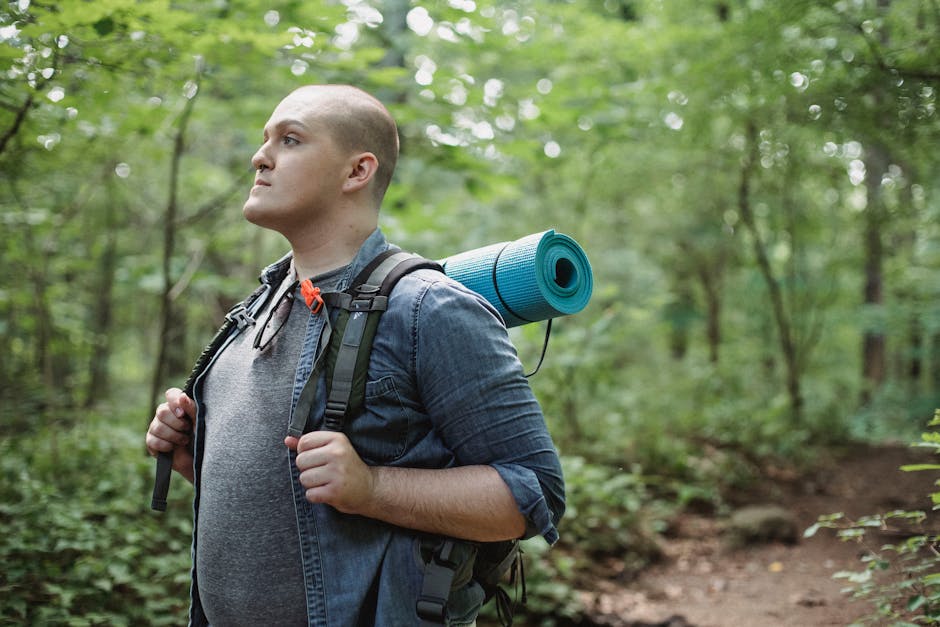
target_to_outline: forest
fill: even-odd
[[[530,380],[563,461],[569,501],[558,545],[527,541],[528,604],[521,615],[532,625],[592,624],[578,593],[594,563],[615,556],[626,571],[643,571],[674,517],[690,507],[722,513],[728,491],[745,488],[769,466],[801,473],[848,450],[885,441],[940,449],[931,421],[940,402],[940,4],[935,0],[300,0],[66,0],[62,2],[11,0],[0,7],[0,609],[2,624],[181,625],[188,607],[192,488],[176,477],[166,514],[149,511],[154,460],[145,454],[144,433],[165,388],[180,385],[229,308],[255,288],[259,270],[289,249],[282,237],[245,223],[240,212],[254,176],[250,162],[271,109],[295,86],[347,82],[379,96],[398,121],[403,151],[379,220],[389,240],[433,259],[553,228],[576,239],[592,262],[595,293],[584,311],[555,320],[543,366]],[[871,610],[906,625],[940,622],[940,569],[927,554],[910,588]],[[510,329],[527,371],[541,353],[544,323]],[[937,538],[923,535],[914,552]]]

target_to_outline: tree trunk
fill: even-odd
[[[793,337],[792,325],[785,307],[782,288],[779,281],[774,274],[765,245],[756,224],[755,218],[750,202],[750,191],[754,165],[757,161],[758,139],[757,130],[753,123],[749,123],[747,130],[749,153],[743,160],[738,196],[738,208],[741,219],[751,236],[755,256],[759,269],[767,287],[772,307],[772,311],[785,368],[786,386],[793,420],[796,425],[801,424],[803,404],[798,354]]]
[[[197,73],[196,83],[197,87],[196,92],[185,104],[178,121],[170,167],[170,176],[167,207],[164,216],[162,271],[163,283],[160,304],[160,328],[158,336],[158,350],[151,385],[151,394],[152,406],[159,399],[164,380],[167,375],[168,350],[171,344],[172,327],[175,318],[173,310],[173,290],[175,281],[172,275],[172,263],[175,247],[175,236],[177,229],[179,173],[180,163],[185,150],[185,136],[192,110],[199,91],[199,77]]]
[[[721,319],[722,303],[721,294],[722,280],[726,256],[726,251],[721,246],[716,253],[711,248],[707,254],[697,252],[692,241],[688,240],[682,240],[679,245],[684,257],[690,261],[692,266],[691,272],[695,274],[701,287],[705,302],[706,322],[706,340],[708,348],[709,360],[712,364],[718,364],[720,357],[720,348],[722,337]]]
[[[883,272],[884,250],[882,232],[885,222],[885,209],[881,186],[882,179],[888,168],[888,152],[878,141],[871,141],[866,144],[865,156],[867,204],[864,214],[864,231],[863,235],[864,255],[863,269],[864,273],[863,304],[870,309],[880,309],[883,304]],[[877,325],[863,330],[862,345],[862,374],[863,378],[862,403],[867,404],[886,379],[886,339],[883,329]],[[877,111],[885,100],[883,89],[875,88],[871,94]],[[883,12],[890,6],[890,0],[878,0],[878,8]],[[881,45],[887,45],[887,30],[882,28],[880,33]]]
[[[83,403],[85,408],[91,407],[97,399],[109,396],[110,386],[109,368],[113,314],[113,302],[112,298],[116,268],[117,245],[116,203],[113,193],[113,185],[109,184],[103,223],[103,248],[100,255],[98,281],[92,304],[91,330],[92,342],[88,368],[89,372],[88,385]]]
[[[706,336],[709,352],[709,359],[712,364],[719,364],[720,346],[722,337],[720,320],[721,314],[721,299],[719,283],[712,272],[708,272],[703,266],[700,270],[700,276],[706,301]]]
[[[934,394],[940,394],[940,333],[933,333],[930,339],[930,369],[929,374],[930,392]]]
[[[863,304],[870,309],[880,309],[884,302],[883,274],[884,252],[882,233],[885,222],[885,210],[881,190],[882,177],[887,171],[888,159],[885,151],[880,145],[867,146],[865,163],[866,169],[867,205],[864,215],[864,260],[863,264],[864,270]],[[869,403],[873,394],[886,380],[886,342],[884,330],[877,324],[863,330],[862,347],[862,372],[864,385],[862,395],[862,403]]]
[[[921,387],[921,379],[923,372],[923,364],[924,344],[923,329],[919,316],[913,315],[910,323],[909,350],[907,366],[907,373],[910,385],[911,392],[916,395],[919,394]]]
[[[689,323],[695,308],[693,295],[688,276],[685,272],[680,272],[673,290],[675,301],[668,306],[666,313],[669,325],[669,338],[670,352],[673,359],[677,361],[683,360],[688,352],[689,338]]]

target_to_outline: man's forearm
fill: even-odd
[[[359,514],[402,527],[475,541],[497,541],[519,538],[524,534],[526,524],[508,487],[494,468],[484,465],[442,469],[417,469],[390,467],[372,467],[373,496]]]

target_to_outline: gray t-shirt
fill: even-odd
[[[307,625],[305,597],[299,540],[291,489],[291,472],[288,451],[283,441],[287,431],[294,374],[303,343],[309,311],[297,287],[292,301],[281,297],[295,281],[293,269],[268,304],[257,316],[257,325],[242,332],[219,356],[205,379],[203,394],[205,413],[204,455],[201,468],[196,567],[201,602],[211,624],[227,626],[282,625]],[[334,289],[346,267],[314,278],[313,283],[325,291]],[[253,348],[257,333],[262,333],[262,348]],[[266,329],[262,330],[271,308],[277,308]]]

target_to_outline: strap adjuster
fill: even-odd
[[[444,567],[452,570],[459,565],[456,559],[456,543],[449,538],[444,540],[439,550],[432,555],[434,562]]]
[[[429,627],[433,625],[446,625],[447,615],[447,603],[459,557],[456,548],[456,542],[450,538],[445,538],[432,554],[426,566],[422,589],[416,602],[416,612],[422,620],[421,627]]]
[[[350,302],[348,308],[352,312],[362,312],[383,311],[387,309],[388,298],[384,296],[365,294],[357,294]]]
[[[341,418],[345,415],[347,407],[346,403],[339,401],[331,401],[327,400],[325,412],[327,417],[336,417]]]
[[[347,407],[346,403],[334,401],[327,401],[323,425],[323,429],[329,431],[342,431]]]
[[[421,595],[416,602],[416,611],[419,617],[423,620],[441,624],[445,624],[447,613],[446,605],[447,599],[442,599],[438,597],[432,596]]]
[[[236,306],[226,314],[225,318],[236,325],[240,331],[247,327],[254,326],[256,322],[254,318],[249,314],[247,313],[247,309],[242,303]]]

